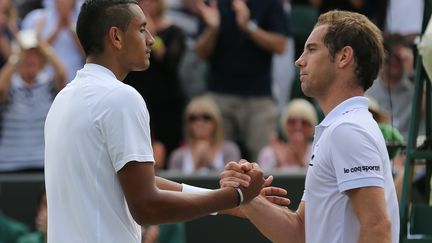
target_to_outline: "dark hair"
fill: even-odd
[[[104,39],[109,29],[114,26],[125,32],[133,16],[129,9],[129,4],[138,4],[136,0],[86,0],[81,7],[81,9],[78,17],[76,30],[78,37],[86,55],[87,56],[91,54],[101,54],[104,50]]]
[[[329,50],[332,60],[334,59],[336,54],[346,46],[350,46],[354,52],[354,57],[356,65],[355,69],[356,81],[366,90],[371,86],[376,78],[383,63],[384,57],[384,53],[383,40],[381,32],[367,17],[361,14],[347,11],[334,10],[323,14],[319,17],[316,26],[324,25],[328,25],[327,33],[325,35],[323,41]]]
[[[408,48],[412,48],[410,41],[409,41],[402,35],[398,33],[390,33],[392,34],[388,34],[384,35],[384,46],[386,53],[386,58],[388,58],[392,55],[394,55],[393,47],[398,46],[400,46]]]

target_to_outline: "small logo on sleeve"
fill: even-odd
[[[378,166],[358,166],[350,168],[345,168],[343,169],[345,174],[354,173],[363,172],[376,171],[380,171],[380,166],[376,165]]]

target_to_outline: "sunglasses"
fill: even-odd
[[[209,114],[206,113],[202,114],[192,114],[188,116],[188,121],[190,122],[194,122],[199,120],[206,121],[212,121],[213,119],[211,115]]]
[[[299,124],[303,126],[311,126],[310,122],[309,121],[305,119],[295,118],[290,118],[287,120],[287,124],[292,126],[295,125]]]

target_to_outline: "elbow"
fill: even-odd
[[[161,206],[161,203],[157,202],[157,200],[149,200],[145,202],[137,203],[133,206],[129,206],[129,209],[134,220],[140,225],[145,225],[149,224],[151,225],[155,225],[163,223],[166,223],[164,219],[163,214],[164,211]]]
[[[283,54],[285,52],[286,48],[286,42],[285,38],[283,42],[282,40],[279,44],[278,42],[278,45],[275,45],[275,48],[274,52],[279,55]]]
[[[364,232],[360,234],[364,234],[376,236],[375,239],[380,239],[384,240],[381,242],[391,242],[391,238],[392,234],[391,233],[392,229],[392,225],[391,221],[387,218],[381,220],[365,225],[362,226]]]
[[[208,60],[208,54],[204,53],[206,52],[198,49],[196,51],[197,57],[201,60],[205,61]]]

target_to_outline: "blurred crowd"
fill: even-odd
[[[156,170],[176,171],[186,174],[202,174],[221,171],[227,162],[242,158],[259,163],[264,170],[303,171],[307,169],[314,129],[323,117],[315,101],[303,95],[300,89],[300,82],[294,62],[303,52],[303,46],[319,14],[332,9],[350,10],[365,14],[382,30],[387,56],[380,75],[366,94],[370,99],[370,110],[379,124],[388,145],[404,144],[407,138],[414,88],[414,67],[415,45],[421,33],[424,6],[422,0],[290,0],[137,0],[147,19],[147,27],[155,39],[153,46],[149,70],[129,73],[124,82],[132,86],[143,96],[149,111]],[[51,103],[57,93],[75,77],[76,71],[82,68],[85,58],[75,31],[75,23],[83,0],[0,0],[0,173],[43,171],[44,159],[44,121]],[[143,242],[157,242],[164,230],[171,228],[182,238],[182,225],[143,228]],[[401,174],[404,160],[403,148],[389,154],[394,163],[395,174]],[[34,236],[40,241],[18,241],[23,242],[44,242],[43,234]],[[40,210],[38,218],[45,217],[46,211]],[[46,202],[41,195],[41,209]],[[37,230],[46,229],[46,223]]]

